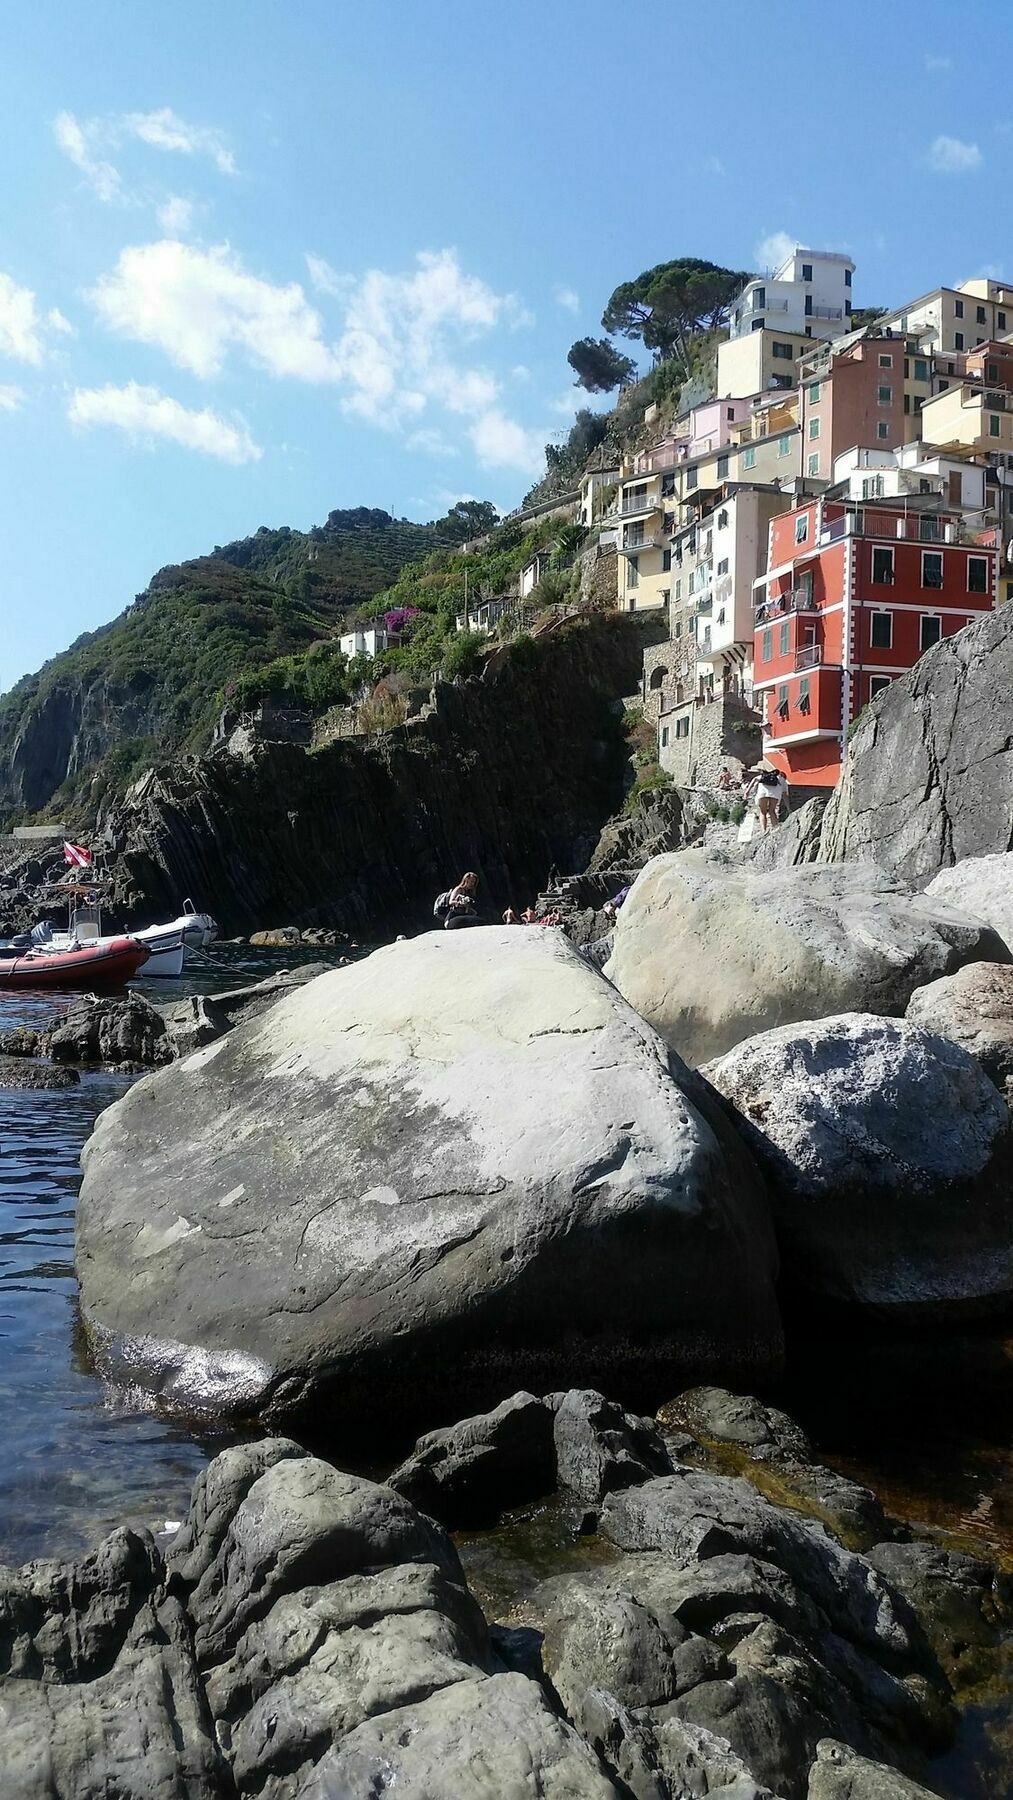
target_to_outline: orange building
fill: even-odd
[[[921,508],[911,498],[860,507],[842,500],[808,500],[770,522],[767,571],[756,583],[753,694],[764,719],[764,755],[797,784],[834,787],[839,777],[849,724],[882,687],[915,664],[923,652],[995,606],[998,557],[993,530],[969,531],[959,512],[945,509],[934,495]]]

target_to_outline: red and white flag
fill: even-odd
[[[64,841],[63,850],[66,863],[75,867],[85,868],[90,866],[92,862],[92,853],[86,847],[66,841]]]

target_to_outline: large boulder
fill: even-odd
[[[825,860],[873,860],[913,883],[928,881],[944,865],[1008,849],[1013,835],[1013,742],[1009,698],[1013,691],[1013,609],[1005,605],[934,647],[912,669],[890,684],[863,713],[852,736],[840,785],[831,800],[824,820],[820,855]]]
[[[1013,852],[1004,851],[999,853],[969,856],[951,866],[941,869],[926,886],[926,893],[983,920],[1013,949]]]
[[[774,1244],[756,1173],[713,1096],[699,1083],[690,1102],[662,1042],[558,933],[483,928],[398,943],[290,993],[266,1015],[142,1082],[100,1118],[85,1153],[76,1247],[84,1318],[105,1369],[172,1406],[226,1417],[261,1412],[275,1419],[311,1414],[315,1430],[353,1423],[387,1440],[497,1399],[514,1387],[631,1386],[671,1391],[674,1370],[765,1370],[780,1358]]]
[[[42,1042],[52,1060],[59,1063],[103,1064],[130,1068],[162,1066],[172,1060],[174,1049],[161,1013],[140,994],[131,993],[125,997],[91,996],[80,1000],[48,1027]]]
[[[741,865],[717,853],[693,850],[657,857],[642,871],[618,917],[613,949],[604,973],[682,1058],[696,1065],[767,1028],[852,1010],[900,1015],[915,988],[974,959],[1010,960],[1010,953],[989,928],[944,903],[910,893],[903,884],[878,868],[801,865],[767,870]]]
[[[992,1083],[965,1049],[911,1024],[866,1014],[849,1014],[762,1033],[707,1066],[706,1076],[737,1111],[749,1145],[765,1170],[787,1281],[810,1297],[860,1305],[894,1316],[981,1312],[1005,1307],[1013,1296],[1013,1182],[1009,1110]]]
[[[1013,965],[974,963],[916,990],[908,1004],[906,1016],[910,1022],[954,1041],[974,1056],[1001,1091],[1013,1080]]]

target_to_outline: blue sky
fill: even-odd
[[[308,527],[336,506],[369,504],[428,519],[465,493],[513,506],[538,471],[540,446],[570,425],[576,399],[565,357],[573,337],[598,330],[602,305],[618,281],[682,252],[745,268],[768,261],[780,234],[855,257],[855,304],[896,304],[943,282],[1013,271],[1006,221],[1013,159],[1013,17],[985,4],[854,7],[822,24],[808,5],[630,8],[597,0],[372,0],[354,7],[341,0],[103,0],[0,3],[0,525],[4,541],[0,689],[129,602],[158,568],[270,523]]]

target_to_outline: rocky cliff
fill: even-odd
[[[637,687],[647,624],[613,615],[571,624],[486,659],[482,679],[438,687],[423,717],[373,737],[338,741],[314,752],[280,741],[178,761],[151,772],[107,820],[105,846],[117,903],[136,920],[176,910],[187,895],[213,911],[227,934],[280,923],[325,924],[362,932],[403,929],[407,920],[426,917],[434,894],[471,866],[481,872],[483,898],[496,912],[509,901],[524,903],[538,890],[553,864],[566,871],[583,866],[604,822],[621,802],[627,761],[617,702]]]
[[[1004,607],[939,644],[880,695],[859,720],[850,745],[843,778],[828,807],[822,829],[820,860],[873,860],[919,886],[941,869],[964,858],[1013,848],[1013,607]]]

